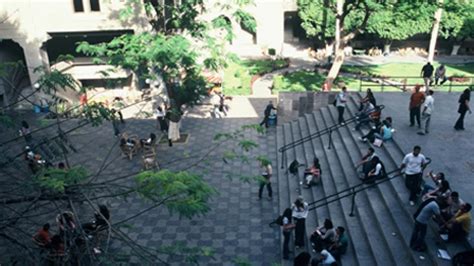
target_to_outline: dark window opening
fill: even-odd
[[[74,10],[76,12],[84,12],[84,10],[83,1],[81,0],[73,0]]]
[[[99,0],[90,0],[90,5],[91,11],[100,11],[100,7]]]

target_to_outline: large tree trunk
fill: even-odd
[[[429,50],[428,56],[428,60],[429,62],[433,62],[436,45],[441,18],[443,9],[442,6],[444,0],[438,0],[438,4],[439,6],[434,16],[434,21],[432,30],[431,35]]]
[[[330,70],[328,74],[325,82],[327,85],[328,90],[330,90],[336,77],[337,77],[341,67],[344,61],[345,56],[343,47],[340,47],[342,48],[336,50],[335,53],[335,59],[334,59]]]
[[[334,50],[335,54],[335,58],[332,65],[327,77],[325,81],[324,90],[331,90],[334,80],[337,76],[344,60],[344,53],[343,51],[344,47],[342,47],[341,42],[342,23],[342,19],[344,0],[337,0],[336,7],[337,11],[336,15],[335,36]]]

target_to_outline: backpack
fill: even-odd
[[[300,164],[299,163],[297,160],[294,160],[290,165],[288,170],[291,174],[296,175],[298,174],[298,168]]]
[[[283,226],[283,219],[284,219],[283,215],[280,215],[275,221],[276,224],[280,226]]]

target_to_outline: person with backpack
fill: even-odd
[[[386,173],[385,168],[382,162],[378,156],[374,156],[371,161],[370,164],[372,169],[366,174],[362,180],[365,181],[372,182],[378,179],[380,179],[386,177]]]
[[[291,235],[291,231],[295,228],[295,224],[292,223],[292,212],[291,208],[286,208],[288,209],[285,209],[282,216],[281,216],[277,219],[277,223],[281,225],[282,227],[282,231],[284,239],[283,248],[283,259],[288,260],[289,258],[289,243]]]

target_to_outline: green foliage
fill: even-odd
[[[255,34],[256,34],[256,30],[257,26],[256,19],[249,13],[243,10],[240,9],[236,11],[233,14],[234,19],[239,23],[242,29],[250,33]]]
[[[429,33],[431,30],[433,22],[433,15],[437,8],[436,2],[406,1],[396,1],[398,2],[389,3],[382,8],[373,13],[369,19],[367,27],[367,32],[377,34],[380,38],[388,40],[403,40],[420,33]]]
[[[92,44],[83,41],[77,46],[77,51],[90,56],[103,57],[107,58],[107,64],[132,70],[143,80],[148,77],[155,75],[160,75],[167,85],[169,95],[175,101],[178,106],[185,104],[192,104],[199,100],[201,96],[207,94],[206,82],[201,73],[202,66],[198,63],[199,54],[193,47],[190,41],[179,35],[166,36],[162,34],[141,33],[136,35],[128,34],[123,35],[114,39],[110,43]],[[174,80],[180,81],[176,84]],[[150,73],[151,70],[157,73]]]
[[[104,122],[105,121],[111,121],[115,119],[118,119],[115,111],[106,107],[103,103],[99,103],[93,102],[83,106],[82,110],[82,114],[85,118],[87,121],[91,122],[92,126],[98,126]]]
[[[199,175],[185,171],[177,172],[172,172],[168,170],[162,170],[157,172],[151,171],[143,171],[134,178],[137,184],[137,192],[143,197],[154,202],[160,202],[166,206],[170,213],[177,213],[182,217],[191,218],[197,215],[202,215],[206,213],[210,210],[209,201],[212,196],[217,194],[217,191],[206,183]]]
[[[226,33],[225,40],[229,42],[232,42],[233,38],[235,37],[233,33],[232,26],[231,22],[224,16],[219,16],[211,21],[212,26],[216,29],[220,29],[225,30]]]
[[[252,76],[257,75],[262,75],[270,72],[276,69],[280,69],[288,66],[288,61],[284,59],[278,59],[273,61],[268,59],[259,59],[257,60],[237,60],[228,64],[228,66],[224,70],[224,78],[223,83],[224,93],[227,95],[249,95],[251,91],[250,87],[251,85]]]
[[[37,181],[40,187],[47,189],[53,192],[61,193],[65,193],[65,188],[70,185],[76,184],[86,179],[88,174],[85,168],[81,167],[73,167],[73,168],[66,170],[54,168],[48,168],[43,170],[37,177]]]
[[[66,74],[54,69],[49,70],[42,66],[40,66],[33,71],[39,73],[40,77],[37,82],[40,86],[40,89],[47,94],[52,95],[50,96],[56,97],[56,93],[58,89],[64,90],[68,89],[78,90],[79,85],[75,79],[70,74]]]
[[[8,115],[4,114],[0,114],[0,125],[4,126],[8,128],[13,128],[15,125],[13,119]]]
[[[271,160],[267,159],[269,158],[265,156],[257,156],[256,160],[262,165],[264,166],[271,165]]]
[[[161,253],[167,254],[175,256],[177,255],[185,257],[185,262],[194,264],[199,265],[198,260],[202,257],[206,257],[214,259],[215,252],[212,248],[208,247],[188,247],[185,242],[179,241],[172,245],[160,246],[158,250],[160,254]]]
[[[325,76],[315,72],[311,71],[298,71],[284,75],[276,75],[273,80],[273,91],[290,91],[294,92],[315,91],[320,91],[325,80]]]
[[[474,1],[460,1],[450,0],[445,2],[440,25],[439,34],[442,37],[446,39],[450,38],[456,40],[463,40],[470,37],[474,36]]]
[[[324,42],[329,38],[333,38],[335,35],[336,8],[335,7],[336,0],[297,0],[298,8],[298,14],[302,21],[301,27],[306,31],[307,36],[312,37]],[[381,1],[371,0],[356,0],[354,1],[345,1],[347,13],[344,17],[343,26],[344,32],[350,32],[361,28],[363,19],[365,14],[365,6],[362,4],[366,2],[370,9],[369,13],[383,6],[379,2]]]
[[[247,152],[254,148],[258,147],[258,144],[251,140],[249,140],[243,139],[245,140],[240,140],[238,144],[243,150]]]
[[[246,258],[241,257],[237,257],[233,259],[232,258],[232,263],[234,263],[234,265],[239,266],[250,266],[252,265],[248,259]]]

